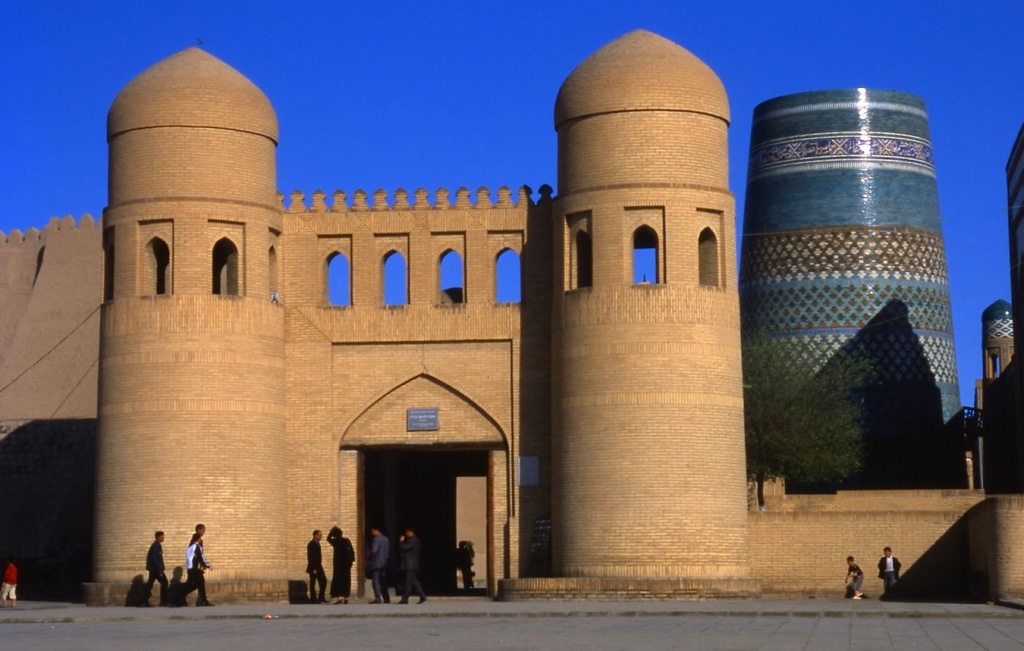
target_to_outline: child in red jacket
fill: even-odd
[[[0,607],[7,607],[8,597],[11,602],[11,607],[16,607],[16,589],[18,577],[18,573],[17,568],[11,559],[7,559],[6,567],[3,574],[3,582],[0,588]]]

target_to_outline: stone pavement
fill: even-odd
[[[445,651],[456,649],[620,649],[655,648],[757,650],[778,649],[1024,649],[1024,601],[997,605],[829,599],[780,599],[650,602],[495,602],[481,598],[433,598],[424,604],[392,605],[307,605],[273,604],[224,605],[211,608],[92,608],[77,604],[20,601],[16,609],[0,609],[0,647],[15,649],[194,649],[199,645],[227,648],[272,649],[321,644],[339,648],[409,648]]]

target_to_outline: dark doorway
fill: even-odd
[[[458,477],[488,477],[488,451],[444,451],[369,450],[364,452],[364,520],[366,527],[381,526],[391,540],[391,586],[395,587],[396,579],[400,580],[398,538],[406,527],[412,527],[421,541],[422,567],[419,578],[428,595],[447,595],[486,594],[485,581],[477,584],[479,589],[468,592],[459,588],[456,581],[456,552],[458,544],[456,529],[456,486]],[[486,568],[477,567],[476,572],[482,579],[486,574]],[[486,545],[486,540],[476,543]]]

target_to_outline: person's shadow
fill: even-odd
[[[146,605],[147,600],[146,585],[142,574],[138,574],[133,577],[125,600],[125,607],[142,607]]]
[[[168,606],[178,607],[184,605],[185,592],[186,586],[183,580],[184,572],[182,566],[176,566],[172,571],[172,575],[169,581],[167,603]]]

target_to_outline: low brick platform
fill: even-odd
[[[206,587],[208,599],[216,604],[273,603],[288,603],[295,590],[291,585],[297,582],[285,580],[227,580],[223,581],[207,580]],[[102,583],[83,583],[83,602],[88,606],[139,606],[145,601],[146,584],[140,579],[132,582]],[[151,604],[157,605],[159,601],[159,586],[154,584]],[[171,588],[171,595],[182,585],[172,583]],[[190,603],[194,603],[195,592],[187,598]],[[305,586],[302,582],[302,593],[304,598]]]
[[[754,579],[700,578],[522,578],[501,580],[498,584],[497,601],[558,600],[620,601],[625,599],[672,600],[707,598],[759,598],[761,594],[760,582]]]

